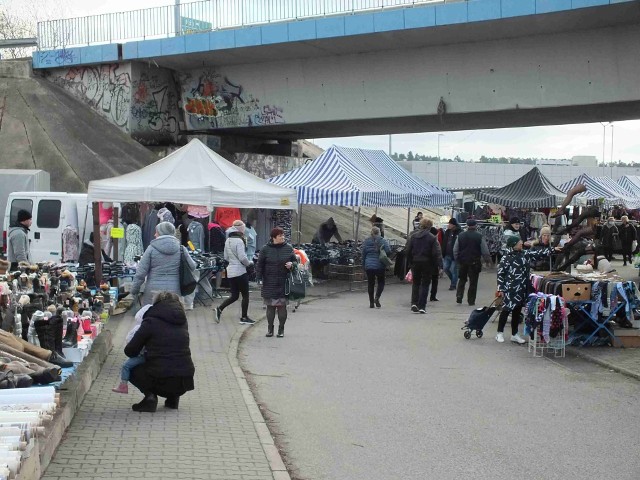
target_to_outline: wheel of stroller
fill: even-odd
[[[464,338],[466,339],[470,339],[471,337],[471,332],[468,330],[464,332]]]
[[[476,330],[476,335],[478,338],[482,338],[483,334],[483,331],[481,330]]]

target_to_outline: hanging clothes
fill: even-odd
[[[62,252],[63,250],[62,261],[65,262],[77,262],[79,255],[79,234],[77,229],[73,226],[67,225],[64,229],[62,233]]]
[[[222,253],[224,250],[226,238],[225,230],[216,222],[210,222],[208,226],[209,232],[209,252],[214,253]]]
[[[188,205],[187,207],[187,211],[188,215],[197,218],[208,218],[210,214],[210,213],[207,207],[205,206],[192,205]]]
[[[109,257],[113,258],[113,241],[111,235],[111,231],[114,225],[113,220],[109,220],[105,225],[100,225],[100,239],[103,252]]]
[[[100,225],[105,225],[108,221],[113,219],[113,204],[106,202],[99,202],[98,207],[99,205],[99,221]]]
[[[205,237],[203,225],[193,219],[187,227],[188,240],[193,244],[196,250],[205,251]]]
[[[233,225],[233,221],[242,219],[241,214],[239,208],[225,207],[217,207],[215,213],[215,221],[225,230]]]
[[[146,250],[150,242],[154,239],[155,233],[155,229],[158,223],[158,210],[152,207],[146,214],[143,223],[142,235],[143,245],[144,249]]]
[[[126,245],[124,256],[124,262],[129,264],[135,262],[134,258],[137,256],[143,256],[144,250],[142,239],[142,229],[137,224],[131,224],[126,227],[125,233]]]

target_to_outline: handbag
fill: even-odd
[[[380,243],[377,246],[379,254],[379,260],[383,265],[385,268],[390,267],[392,263],[390,259],[389,259],[385,250]]]
[[[197,283],[189,265],[186,255],[188,255],[185,251],[184,246],[181,249],[181,254],[179,271],[180,283],[180,291],[182,296],[190,295],[196,289]]]
[[[631,246],[631,251],[634,252],[636,251],[638,247],[638,243],[637,240],[633,240]]]
[[[285,296],[291,300],[297,300],[305,298],[306,294],[306,290],[305,281],[298,268],[297,267],[293,267],[288,276],[285,285]]]

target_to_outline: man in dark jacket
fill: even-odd
[[[186,315],[177,295],[169,292],[162,292],[157,297],[153,305],[145,314],[140,327],[126,346],[124,352],[130,358],[136,357],[144,350],[145,362],[131,370],[130,382],[138,388],[145,396],[142,401],[132,406],[133,411],[144,412],[155,412],[159,396],[166,397],[165,406],[174,409],[178,409],[179,397],[194,388],[193,380],[195,369],[191,358],[189,334]]]
[[[444,271],[450,281],[450,285],[449,290],[455,290],[458,279],[458,268],[454,256],[454,247],[459,234],[460,234],[461,230],[457,221],[455,218],[451,218],[448,223],[446,231],[444,233],[442,245],[443,257],[443,265]]]
[[[342,242],[342,240],[334,220],[331,216],[327,221],[324,222],[320,225],[318,230],[312,239],[312,243],[319,243],[321,244],[328,243],[334,235],[338,242]]]
[[[32,216],[30,212],[26,210],[18,210],[16,222],[9,229],[7,239],[7,259],[11,264],[10,268],[13,271],[17,270],[19,262],[25,262],[30,263],[29,246],[28,232],[32,222]]]
[[[458,264],[459,272],[459,276],[457,285],[456,302],[461,305],[464,294],[467,278],[469,279],[469,287],[467,295],[468,304],[471,306],[475,305],[478,279],[481,271],[482,261],[483,256],[488,264],[490,260],[490,255],[486,241],[482,235],[476,229],[477,223],[475,219],[468,219],[467,224],[468,230],[459,235],[454,246],[454,258]]]
[[[415,313],[426,313],[427,296],[434,271],[437,272],[442,269],[442,256],[441,249],[436,237],[429,231],[433,224],[430,220],[423,218],[420,222],[420,229],[412,234],[408,240],[406,254],[408,262],[411,267],[413,278],[411,301],[411,311]]]

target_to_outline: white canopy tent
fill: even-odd
[[[116,177],[90,182],[88,188],[88,202],[168,202],[210,206],[231,206],[241,208],[253,208],[297,210],[298,206],[295,189],[281,187],[255,176],[230,162],[210,149],[197,139],[193,139],[186,145],[160,160],[137,171]]]

